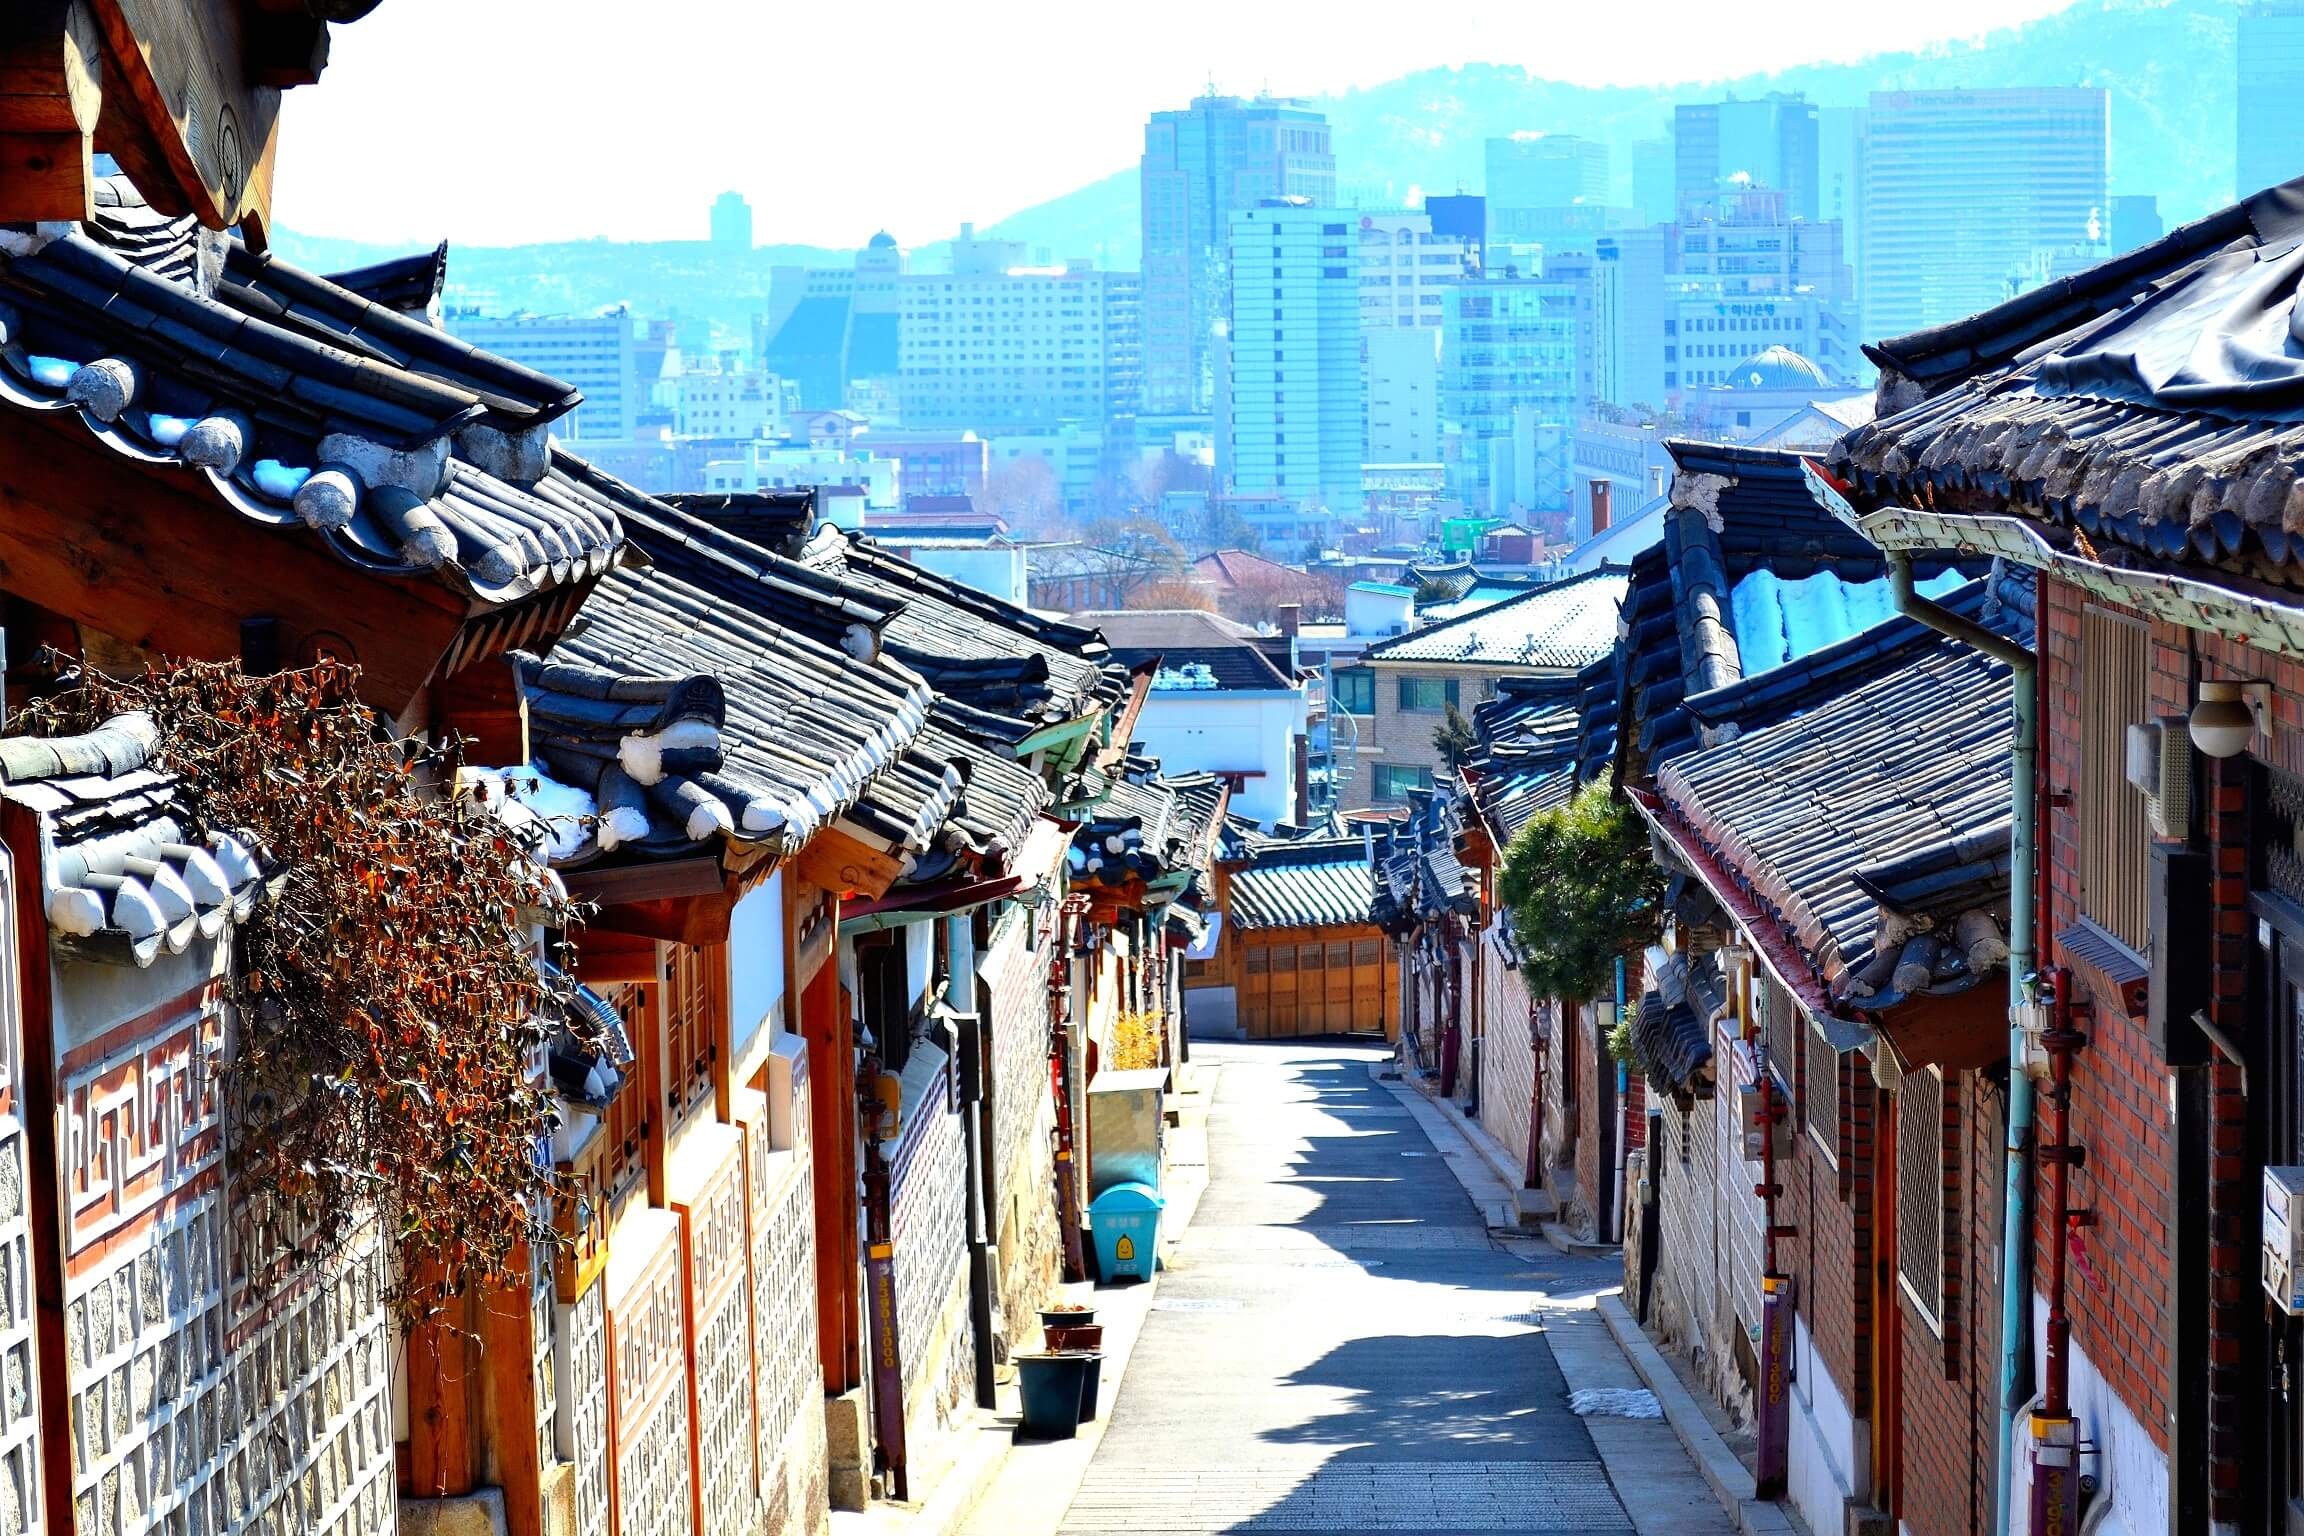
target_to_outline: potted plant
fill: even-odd
[[[1074,1303],[1067,1303],[1039,1309],[1039,1319],[1043,1328],[1070,1327],[1096,1324],[1098,1311],[1092,1306]]]
[[[1101,1350],[1103,1325],[1090,1323],[1052,1324],[1044,1325],[1044,1343],[1051,1352],[1085,1350]]]

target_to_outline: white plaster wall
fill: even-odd
[[[1794,1369],[1788,1462],[1789,1494],[1811,1531],[1838,1531],[1845,1525],[1845,1506],[1857,1485],[1858,1426],[1840,1389],[1816,1351],[1804,1318],[1794,1317]]]
[[[2158,1536],[2169,1529],[2168,1461],[2144,1425],[2108,1385],[2096,1366],[2075,1339],[2071,1346],[2070,1398],[2082,1442],[2093,1442],[2097,1449],[2082,1456],[2082,1473],[2099,1479],[2099,1491],[2087,1515],[2089,1536]],[[2020,1430],[2019,1452],[2011,1471],[2011,1508],[2027,1507],[2030,1495],[2029,1461],[2022,1442],[2029,1437]],[[2045,1371],[2044,1344],[2047,1320],[2046,1301],[2035,1292],[2033,1299],[2034,1380]]]
[[[992,548],[976,549],[908,549],[908,558],[922,567],[975,590],[1020,606],[1026,602],[1028,585],[1026,548]]]
[[[1186,987],[1183,992],[1183,1004],[1187,1033],[1196,1038],[1240,1038],[1236,989],[1231,986]]]
[[[748,1081],[757,1064],[753,1053],[780,1024],[786,988],[784,940],[784,884],[781,870],[740,897],[731,912],[728,946],[730,973],[730,1011],[733,1040],[732,1053],[738,1081]]]
[[[1146,754],[1157,757],[1166,771],[1254,773],[1230,801],[1231,812],[1265,824],[1291,819],[1294,813],[1293,737],[1304,728],[1304,700],[1301,692],[1253,692],[1203,690],[1150,693],[1132,739]]]

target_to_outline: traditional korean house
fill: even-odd
[[[1979,1530],[1989,1524],[1995,1403],[1973,1389],[1996,1372],[1992,1309],[2003,1121],[2009,858],[2010,664],[1900,616],[1782,665],[1682,700],[1698,740],[1660,765],[1652,788],[1631,790],[1679,887],[1671,952],[1652,972],[1633,1040],[1657,1109],[1643,1172],[1658,1218],[1637,1298],[1653,1327],[1701,1344],[1722,1396],[1747,1401],[1764,1427],[1763,1483],[1783,1486],[1812,1527],[1885,1517],[1914,1532]],[[2020,651],[2030,645],[2033,593],[2028,572],[2008,570],[1949,592],[1939,611]]]
[[[1214,910],[1221,915],[1215,950],[1206,960],[1187,962],[1185,984],[1195,1031],[1257,1040],[1352,1033],[1397,1039],[1399,986],[1391,942],[1372,918],[1372,833],[1335,836],[1318,829],[1298,837],[1259,835],[1252,825],[1229,828],[1211,880]]]
[[[366,698],[412,733],[450,726],[481,699],[472,686],[511,645],[548,643],[624,549],[620,511],[635,498],[551,447],[550,424],[576,401],[570,386],[451,341],[415,316],[221,237],[215,212],[172,183],[165,214],[124,177],[89,178],[80,216],[0,231],[0,449],[11,469],[0,530],[10,695],[17,700],[54,682],[57,652],[110,672],[165,654],[271,670],[324,657],[358,662]],[[18,1426],[43,1438],[43,1482],[17,1508],[45,1510],[49,1528],[142,1530],[249,1514],[261,1488],[276,1520],[298,1529],[389,1530],[397,1426],[376,1246],[256,1311],[226,1232],[233,1161],[214,1110],[230,927],[214,892],[245,877],[177,824],[151,744],[106,733],[94,757],[66,750],[57,770],[14,766],[5,841],[14,867],[12,1054],[37,1120],[26,1124],[27,1189],[78,1189],[75,1205],[29,1204],[32,1265],[20,1282],[62,1322],[26,1366]],[[222,1415],[225,1391],[289,1407],[269,1423]],[[249,211],[244,184],[225,208]],[[525,1423],[544,1423],[530,1390]]]
[[[2279,1529],[2304,1511],[2304,1454],[2288,1200],[2304,1157],[2297,1100],[2297,786],[2304,781],[2304,579],[2297,574],[2297,244],[2304,239],[2304,183],[2269,190],[2099,267],[1951,326],[1877,344],[1879,419],[1846,435],[1819,464],[1819,496],[1893,555],[1972,549],[2033,567],[2039,577],[2039,655],[2013,682],[2021,715],[2037,702],[2039,758],[2012,754],[2014,846],[2012,965],[2040,980],[2016,999],[2009,1139],[2020,1151],[2005,1262],[1984,1319],[2014,1367],[1983,1396],[2010,1405],[2009,1504],[2052,1498],[2067,1517],[2093,1481],[2084,1523],[2106,1530]]]

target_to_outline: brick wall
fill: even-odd
[[[1796,1236],[1778,1245],[1779,1261],[1795,1279],[1795,1303],[1819,1359],[1855,1418],[1867,1416],[1871,1395],[1871,1286],[1873,1194],[1870,1166],[1874,1085],[1862,1057],[1833,1055],[1830,1073],[1809,1074],[1805,1065],[1814,1053],[1805,1052],[1795,1083],[1796,1131],[1790,1168],[1779,1173],[1786,1194],[1779,1212],[1796,1230]],[[1829,1144],[1806,1125],[1806,1095],[1830,1094],[1838,1106],[1838,1136]]]
[[[1480,1109],[1480,1123],[1506,1149],[1516,1167],[1526,1167],[1534,1073],[1534,1056],[1530,1041],[1528,994],[1518,972],[1507,966],[1492,928],[1482,939],[1485,949],[1481,966],[1484,987]]]
[[[1759,1287],[1762,1270],[1762,1205],[1753,1191],[1759,1169],[1743,1161],[1733,1085],[1723,1084],[1715,1098],[1695,1100],[1686,1110],[1668,1100],[1661,1113],[1662,1145],[1650,1150],[1651,1177],[1660,1177],[1660,1233],[1656,1319],[1660,1332],[1690,1348],[1704,1380],[1724,1403],[1748,1422],[1756,1364],[1750,1341],[1759,1317]]]
[[[1998,1359],[1998,1204],[2002,1191],[1996,1174],[2004,1159],[2004,1102],[1997,1088],[1977,1073],[1947,1072],[1942,1107],[1943,1177],[1947,1201],[1943,1316],[1932,1324],[1899,1288],[1902,1399],[1895,1418],[1902,1435],[1903,1481],[1898,1512],[1910,1536],[1970,1536],[1991,1526]]]

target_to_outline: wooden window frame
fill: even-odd
[[[2126,728],[2150,717],[2152,648],[2151,627],[2143,618],[2091,603],[2080,615],[2081,660],[2078,699],[2075,815],[2078,823],[2080,908],[2093,924],[2141,958],[2147,945],[2149,858],[2149,831],[2143,798],[2126,780]]]

